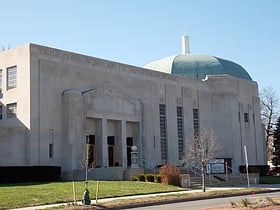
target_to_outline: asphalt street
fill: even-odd
[[[267,197],[272,198],[280,198],[280,192],[273,192],[271,193],[267,193],[242,196],[237,196],[222,198],[217,198],[202,200],[190,201],[184,202],[180,202],[169,204],[158,205],[150,206],[135,208],[128,208],[126,209],[135,210],[171,210],[169,209],[176,210],[180,210],[184,209],[184,210],[188,209],[195,210],[200,210],[206,208],[221,206],[230,206],[230,202],[239,202],[244,198],[254,201],[261,198],[264,199]]]

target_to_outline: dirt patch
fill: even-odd
[[[246,210],[251,210],[255,209],[262,210],[280,210],[280,198],[276,199],[264,198],[266,199],[259,199],[255,201],[248,200],[246,199],[242,199],[240,202],[236,203],[230,203],[229,205],[225,206],[221,206],[215,207],[202,209],[205,210]]]
[[[224,206],[211,208],[203,209],[204,210],[234,210],[232,209],[237,210],[256,210],[254,209],[261,210],[280,210],[280,205],[276,205],[276,206],[259,207],[250,207],[252,208],[246,207],[239,207],[241,208],[237,207],[238,208],[234,207],[228,207]]]

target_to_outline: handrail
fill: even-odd
[[[225,164],[226,173],[225,171],[226,177],[226,181],[228,181],[228,170],[229,168],[232,172],[233,168],[227,165],[227,161]]]
[[[189,170],[194,173],[195,177],[201,177],[202,175],[202,169],[196,166],[197,167],[193,166],[189,166],[187,167],[185,166],[180,166],[183,168],[187,170],[188,172]],[[210,173],[205,173],[206,177],[206,179],[207,177],[210,183],[211,183],[211,182],[214,178],[214,176]]]
[[[151,162],[146,160],[143,158],[142,161],[143,165],[142,163],[143,167],[144,168],[149,169],[154,171],[154,175],[155,174],[156,166],[155,164]]]
[[[186,167],[187,166],[182,166],[182,168],[193,173],[195,176],[196,178],[197,176],[200,177],[201,175],[201,169],[197,167],[192,166]]]

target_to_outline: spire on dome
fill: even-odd
[[[188,36],[184,34],[182,37],[182,54],[189,54],[190,53],[189,48],[189,36]]]

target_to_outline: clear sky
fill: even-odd
[[[260,88],[271,86],[275,91],[280,92],[280,84],[278,80],[280,75],[280,0],[97,0],[0,0],[1,15],[0,22],[0,47],[9,48],[28,43],[34,43],[128,64],[142,66],[150,61],[167,56],[181,53],[181,36],[185,33],[190,36],[190,53],[204,53],[216,56],[236,62],[245,68],[254,80],[258,82]]]

